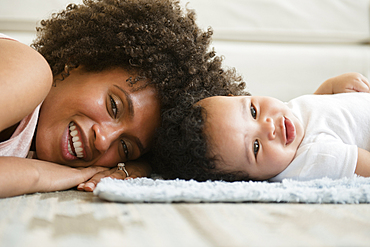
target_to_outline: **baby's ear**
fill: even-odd
[[[235,96],[233,94],[229,94],[226,96]]]

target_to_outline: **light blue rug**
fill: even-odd
[[[215,181],[199,182],[191,180],[187,181],[178,179],[174,180],[168,180],[145,178],[140,178],[128,180],[119,180],[108,178],[104,178],[97,186],[93,193],[100,198],[111,201],[122,202],[230,202],[267,202],[278,203],[278,202],[291,203],[370,203],[370,178],[358,177],[353,178],[345,178],[337,180],[333,180],[326,178],[303,182],[301,181],[285,180],[280,183],[258,182],[231,182]]]

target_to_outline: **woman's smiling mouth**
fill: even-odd
[[[68,148],[68,152],[72,155],[77,157],[78,158],[84,158],[84,152],[83,145],[81,141],[81,137],[79,132],[77,128],[74,123],[75,122],[71,122],[69,125],[69,129]]]

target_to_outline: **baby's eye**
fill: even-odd
[[[251,104],[250,108],[251,114],[254,119],[256,119],[257,112],[254,106],[254,105]]]
[[[253,144],[253,151],[256,158],[259,150],[260,145],[258,141],[259,140],[255,140]]]

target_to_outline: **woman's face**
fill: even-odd
[[[160,125],[160,105],[155,88],[151,86],[134,91],[137,87],[142,86],[144,82],[139,82],[132,87],[126,80],[136,75],[129,74],[124,70],[119,68],[100,72],[87,72],[82,68],[70,70],[70,75],[62,81],[56,81],[56,86],[52,88],[41,107],[36,137],[36,152],[38,159],[49,161],[74,167],[100,166],[111,167],[115,166],[120,162],[136,159],[149,150],[155,130]]]

